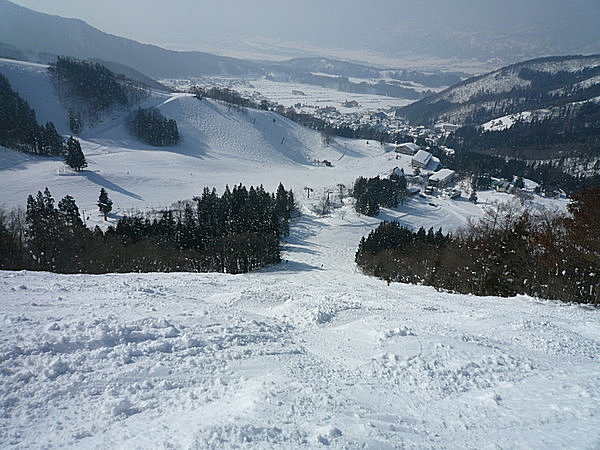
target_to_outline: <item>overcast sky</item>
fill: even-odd
[[[14,2],[38,11],[81,19],[106,32],[175,49],[193,49],[218,51],[219,43],[225,48],[233,42],[256,42],[261,40],[326,48],[351,49],[372,49],[383,54],[393,52],[395,44],[400,48],[410,32],[418,29],[424,36],[442,31],[501,33],[511,30],[543,29],[565,34],[565,41],[579,39],[578,34],[592,46],[600,44],[600,0],[221,0],[217,1],[185,0],[13,0]],[[557,38],[549,33],[548,40]]]

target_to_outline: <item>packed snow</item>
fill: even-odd
[[[341,209],[331,217],[321,218],[306,214],[294,224],[281,265],[245,275],[207,274],[131,274],[92,276],[0,271],[1,320],[0,345],[1,410],[0,439],[5,447],[218,448],[510,448],[596,448],[600,443],[600,310],[589,307],[522,297],[503,299],[447,294],[429,288],[384,282],[358,274],[352,260],[360,236],[378,222]]]
[[[10,448],[52,447],[115,448],[553,448],[597,448],[600,444],[600,312],[596,308],[528,298],[483,298],[439,292],[431,288],[386,282],[360,274],[353,261],[359,240],[383,220],[395,219],[410,227],[441,227],[450,232],[482,214],[482,206],[513,196],[491,191],[478,193],[480,204],[438,196],[413,196],[396,209],[384,209],[378,218],[358,216],[349,197],[340,196],[340,184],[350,187],[356,176],[388,175],[396,166],[410,172],[410,156],[398,155],[380,143],[339,139],[327,146],[316,133],[269,112],[236,109],[212,100],[200,100],[187,95],[153,93],[146,102],[177,121],[184,141],[177,146],[159,149],[136,142],[127,132],[125,115],[117,112],[80,136],[89,167],[79,174],[66,169],[62,161],[0,149],[0,205],[5,208],[24,206],[27,196],[48,186],[56,200],[67,194],[74,196],[90,225],[104,224],[95,204],[103,186],[116,206],[108,225],[132,209],[160,208],[199,194],[204,186],[221,188],[242,182],[274,190],[279,182],[294,190],[302,214],[293,222],[280,265],[243,275],[174,273],[158,274],[65,275],[0,271],[0,446]],[[545,206],[564,210],[567,201],[534,197],[528,207]],[[54,101],[50,82],[31,104]],[[327,195],[335,208],[323,217],[314,212]],[[30,64],[24,71],[44,77],[41,68]],[[327,159],[333,168],[315,163]],[[304,187],[315,189],[309,199]]]

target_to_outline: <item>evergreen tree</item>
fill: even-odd
[[[65,163],[70,167],[77,171],[79,171],[87,166],[86,160],[81,148],[79,141],[71,136],[65,143]]]
[[[63,141],[52,122],[48,122],[45,126],[40,126],[37,135],[38,153],[44,155],[61,155],[63,152]]]
[[[37,122],[35,113],[24,99],[12,89],[6,77],[0,74],[0,144],[20,151],[42,155],[61,155],[63,150],[61,138],[52,122],[48,122],[45,126],[41,126]]]
[[[98,205],[100,211],[103,213],[105,222],[107,220],[107,216],[110,212],[112,209],[112,205],[113,203],[111,199],[109,199],[108,195],[104,188],[101,188],[101,189],[97,205]]]
[[[26,243],[35,268],[45,270],[51,270],[55,269],[55,261],[57,254],[58,239],[60,231],[60,223],[59,214],[54,205],[54,201],[47,187],[44,192],[39,191],[35,197],[30,195],[27,200],[26,221],[27,226],[26,233]]]
[[[63,222],[70,228],[80,228],[84,226],[79,210],[77,206],[73,197],[67,195],[63,199],[59,201],[58,206],[58,211],[61,213]]]
[[[472,190],[470,195],[469,197],[469,201],[477,204],[478,198],[477,194],[475,190]]]

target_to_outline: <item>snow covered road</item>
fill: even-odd
[[[377,220],[356,216],[320,218],[304,214],[294,226],[285,255],[288,262],[260,272],[235,276],[219,274],[140,274],[68,276],[27,272],[0,272],[0,446],[27,448],[72,446],[90,448],[388,448],[598,448],[600,444],[600,311],[584,306],[525,298],[482,298],[436,292],[431,288],[387,283],[358,274],[352,261],[358,240]]]

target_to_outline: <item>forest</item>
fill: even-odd
[[[148,95],[146,88],[141,85],[113,72],[98,62],[81,60],[67,57],[58,57],[55,63],[50,65],[48,70],[51,75],[60,98],[68,111],[70,128],[73,133],[78,134],[87,126],[94,126],[109,111],[121,108],[127,108],[138,103]]]
[[[574,196],[567,215],[546,211],[526,211],[515,204],[497,204],[485,210],[484,216],[453,235],[421,230],[413,232],[394,222],[385,222],[360,241],[355,261],[364,273],[393,282],[422,284],[449,291],[479,295],[510,296],[521,294],[548,299],[557,299],[569,302],[600,304],[600,296],[600,189],[588,189]]]
[[[207,188],[191,202],[182,203],[180,208],[161,211],[151,216],[139,214],[121,217],[104,231],[98,227],[90,230],[84,223],[74,199],[67,195],[56,204],[48,189],[28,197],[26,211],[0,212],[0,269],[17,270],[41,270],[62,273],[161,272],[177,271],[242,273],[280,262],[280,237],[289,233],[289,221],[295,210],[293,194],[280,184],[275,194],[269,194],[262,187],[235,186],[231,191],[228,187],[221,196]],[[100,196],[98,205],[106,217],[112,203],[104,192]]]
[[[58,57],[56,63],[50,66],[49,71],[56,79],[68,85],[70,92],[72,96],[86,102],[90,108],[96,111],[104,110],[116,105],[126,106],[128,103],[128,99],[126,90],[119,81],[116,75],[104,66],[95,62],[78,60],[73,58],[63,57]]]
[[[575,108],[564,107],[551,116],[543,119],[516,122],[510,127],[504,130],[492,131],[484,131],[477,127],[467,126],[459,129],[448,137],[445,144],[451,147],[463,149],[468,149],[472,151],[523,159],[545,159],[558,158],[566,156],[574,157],[579,155],[584,156],[600,157],[600,105],[589,102]]]

